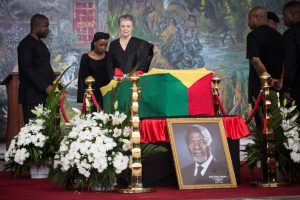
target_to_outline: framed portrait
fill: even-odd
[[[179,189],[194,189],[217,188],[232,188],[237,187],[237,185],[234,172],[223,123],[222,118],[167,118],[167,123],[172,153],[174,159],[177,178],[179,186]]]

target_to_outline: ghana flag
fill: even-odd
[[[210,115],[214,115],[213,93],[212,95],[211,81],[213,72],[205,69],[206,68],[181,70],[170,70],[153,68],[147,73],[140,76],[140,79],[137,84],[141,89],[141,94],[139,104],[139,118],[163,117],[197,115],[201,114]],[[102,87],[101,91],[103,95],[104,108],[107,112],[113,110],[112,107],[121,112],[128,112],[131,105],[131,97],[132,93],[131,88],[132,84],[129,79],[125,79],[120,82],[113,80],[106,86]]]

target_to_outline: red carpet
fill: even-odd
[[[229,198],[265,197],[278,196],[291,196],[300,195],[300,184],[293,185],[288,187],[274,188],[258,188],[250,186],[248,182],[259,180],[259,172],[257,171],[253,173],[249,172],[244,166],[241,171],[242,173],[242,177],[241,184],[238,185],[238,188],[232,189],[214,189],[192,190],[179,190],[175,187],[164,187],[156,188],[156,192],[143,194],[119,194],[111,192],[85,192],[77,193],[67,190],[56,185],[47,180],[33,180],[26,176],[16,179],[11,178],[7,172],[0,172],[0,199],[5,200],[81,200],[117,199],[127,200],[136,199],[207,199],[211,198],[215,199],[218,198],[222,199]]]

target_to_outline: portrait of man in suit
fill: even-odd
[[[230,178],[226,162],[217,160],[212,153],[212,148],[213,140],[209,131],[206,127],[198,124],[191,124],[186,127],[185,136],[185,140],[189,153],[194,162],[182,168],[181,169],[183,184],[189,185],[198,184],[230,184]]]

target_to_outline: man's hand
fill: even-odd
[[[49,95],[51,91],[53,86],[51,85],[50,85],[46,88],[45,92],[46,90],[47,95]]]
[[[277,90],[281,90],[283,85],[283,81],[280,79],[272,79],[270,83],[270,84],[273,88]]]

